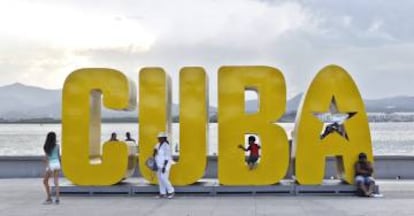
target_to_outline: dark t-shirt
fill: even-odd
[[[258,144],[254,143],[255,144],[249,145],[250,146],[246,149],[250,151],[250,156],[259,157],[259,152],[260,146]]]
[[[358,161],[357,163],[356,161],[355,168],[355,176],[359,176],[358,175],[362,176],[367,177],[371,176],[372,172],[372,168],[369,162],[364,162]],[[358,171],[357,167],[359,166],[361,171],[362,170],[368,171],[368,173],[362,173],[358,172]]]

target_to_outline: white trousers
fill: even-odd
[[[169,179],[169,175],[170,169],[166,169],[164,173],[161,172],[161,170],[160,168],[157,172],[157,175],[159,187],[159,191],[161,195],[166,195],[166,193],[170,193],[168,194],[174,193],[174,189]]]

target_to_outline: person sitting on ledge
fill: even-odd
[[[254,169],[259,158],[260,157],[259,152],[260,147],[256,142],[255,144],[256,138],[253,136],[249,136],[248,140],[249,144],[249,147],[245,149],[243,145],[239,145],[238,147],[243,150],[246,151],[250,151],[250,154],[247,161],[248,165],[250,170]]]
[[[117,138],[117,134],[114,132],[112,132],[111,135],[110,139],[107,141],[119,141]]]
[[[372,178],[373,168],[371,164],[367,159],[367,155],[364,153],[360,153],[358,156],[358,160],[355,164],[355,180],[358,192],[359,195],[369,197],[373,196],[373,194],[375,183],[373,176]]]
[[[125,141],[131,149],[132,150],[132,154],[134,155],[138,153],[138,146],[136,140],[132,138],[130,132],[126,132],[126,137]]]
[[[341,125],[336,122],[333,123],[328,125],[327,125],[324,131],[320,136],[320,139],[323,139],[330,134],[335,132],[339,134],[347,139],[348,139],[344,129],[343,126],[344,125]]]

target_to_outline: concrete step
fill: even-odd
[[[252,186],[248,185],[244,186],[230,186],[220,185],[217,179],[202,179],[194,184],[187,186],[175,186],[175,190],[177,194],[202,194],[209,195],[232,194],[248,194],[246,195],[267,194],[294,195],[320,195],[324,194],[329,195],[354,195],[356,192],[356,187],[353,185],[344,184],[337,180],[326,180],[320,185],[300,185],[291,180],[282,180],[280,184],[261,186]],[[65,179],[61,180],[60,189],[61,194],[78,194],[91,195],[118,194],[123,195],[158,194],[158,186],[150,184],[142,178],[130,178],[118,184],[110,186],[78,186],[74,185],[69,181]],[[379,187],[377,184],[375,190],[379,194]],[[53,192],[55,189],[53,186],[52,188]]]

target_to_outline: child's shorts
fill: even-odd
[[[61,168],[61,166],[59,161],[49,161],[49,163],[47,169],[49,171],[53,171],[62,169]]]
[[[259,157],[257,156],[249,156],[247,160],[248,165],[249,164],[253,164],[256,163]]]

